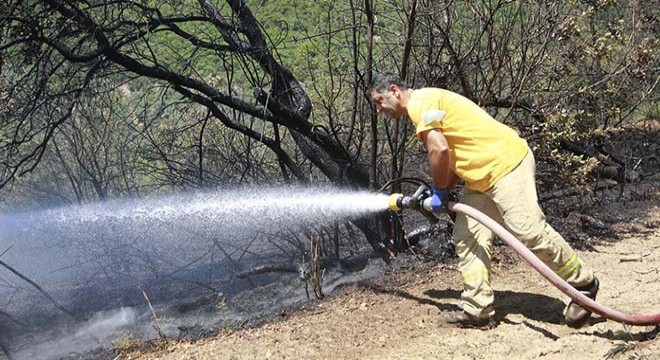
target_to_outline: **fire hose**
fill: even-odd
[[[660,324],[660,313],[652,315],[642,315],[625,313],[602,305],[581,293],[554,272],[512,234],[496,221],[474,208],[465,204],[453,202],[449,202],[447,208],[452,211],[464,214],[473,218],[492,230],[502,241],[512,248],[528,263],[538,272],[557,288],[577,303],[593,312],[615,321],[626,324],[639,326]],[[421,187],[412,197],[404,196],[400,194],[392,194],[390,198],[390,208],[394,211],[399,211],[404,208],[415,209],[428,213],[428,207],[422,194],[426,190]]]

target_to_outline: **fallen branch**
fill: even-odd
[[[35,288],[47,299],[57,308],[72,318],[77,320],[78,319],[72,312],[67,309],[56,300],[47,292],[40,286],[38,284],[9,265],[1,260],[0,261],[0,265],[4,267],[8,270],[28,283]]]
[[[31,326],[18,320],[11,315],[5,312],[0,310],[0,315],[1,315],[7,318],[11,321],[19,325],[26,327],[30,327]]]
[[[374,258],[380,258],[379,253],[366,253],[350,259],[344,259],[332,256],[317,259],[322,269],[333,266],[337,266],[342,271],[352,272],[361,270],[366,266],[369,259]],[[305,278],[303,273],[307,272],[310,264],[306,262],[295,264],[275,264],[261,265],[240,272],[236,274],[236,278],[244,278],[249,276],[270,273],[297,273],[301,274],[301,279]]]
[[[244,278],[253,275],[278,272],[276,273],[297,273],[300,271],[300,267],[295,265],[261,265],[245,271],[242,271],[236,274],[236,278]]]
[[[647,253],[640,255],[629,257],[621,258],[620,257],[619,262],[635,262],[639,261],[639,262],[643,261],[644,258],[649,256],[653,253],[651,252],[647,252]]]

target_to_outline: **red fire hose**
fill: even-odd
[[[462,213],[475,219],[496,233],[505,243],[511,247],[527,261],[531,266],[560,290],[576,302],[586,308],[609,319],[629,325],[656,325],[660,324],[660,314],[648,315],[640,315],[624,313],[601,305],[586,296],[571,286],[546,265],[530,250],[525,246],[500,224],[481,212],[465,204],[450,202],[447,208],[453,211]]]

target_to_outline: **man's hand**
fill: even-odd
[[[444,203],[449,190],[445,189],[432,188],[432,194],[430,204],[432,212],[436,214],[441,214],[444,210]]]

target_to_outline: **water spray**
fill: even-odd
[[[301,302],[304,296],[298,293],[299,278],[275,274],[242,280],[237,273],[263,265],[288,263],[305,248],[304,239],[316,235],[313,231],[348,220],[359,219],[388,211],[388,195],[366,190],[345,189],[329,186],[295,186],[283,187],[253,186],[171,194],[166,196],[133,198],[24,211],[0,213],[0,298],[5,299],[0,318],[18,319],[0,324],[0,358],[6,343],[17,358],[38,359],[61,358],[70,353],[80,353],[109,344],[129,329],[136,339],[154,337],[149,314],[144,312],[145,292],[162,315],[172,314],[173,321],[162,329],[166,335],[176,335],[178,325],[200,324],[204,328],[217,321],[247,318]],[[233,299],[223,311],[198,317],[197,312],[179,309],[202,306],[215,297]],[[269,296],[238,305],[241,298],[262,285]],[[334,286],[354,278],[337,279],[343,272],[328,270],[328,278]],[[373,275],[373,269],[354,277]],[[53,305],[61,311],[53,311]],[[66,322],[66,331],[61,331]]]
[[[593,312],[615,321],[630,325],[636,325],[640,326],[660,324],[660,313],[652,315],[641,315],[625,313],[602,305],[578,291],[554,272],[512,234],[496,221],[474,208],[465,204],[450,201],[447,205],[448,210],[464,214],[473,218],[492,230],[499,238],[512,248],[528,263],[538,272],[557,288],[577,303]],[[431,192],[427,186],[421,185],[412,196],[407,196],[400,193],[395,193],[389,196],[389,209],[396,212],[406,209],[421,211],[425,216],[432,214],[430,202],[431,198]]]

